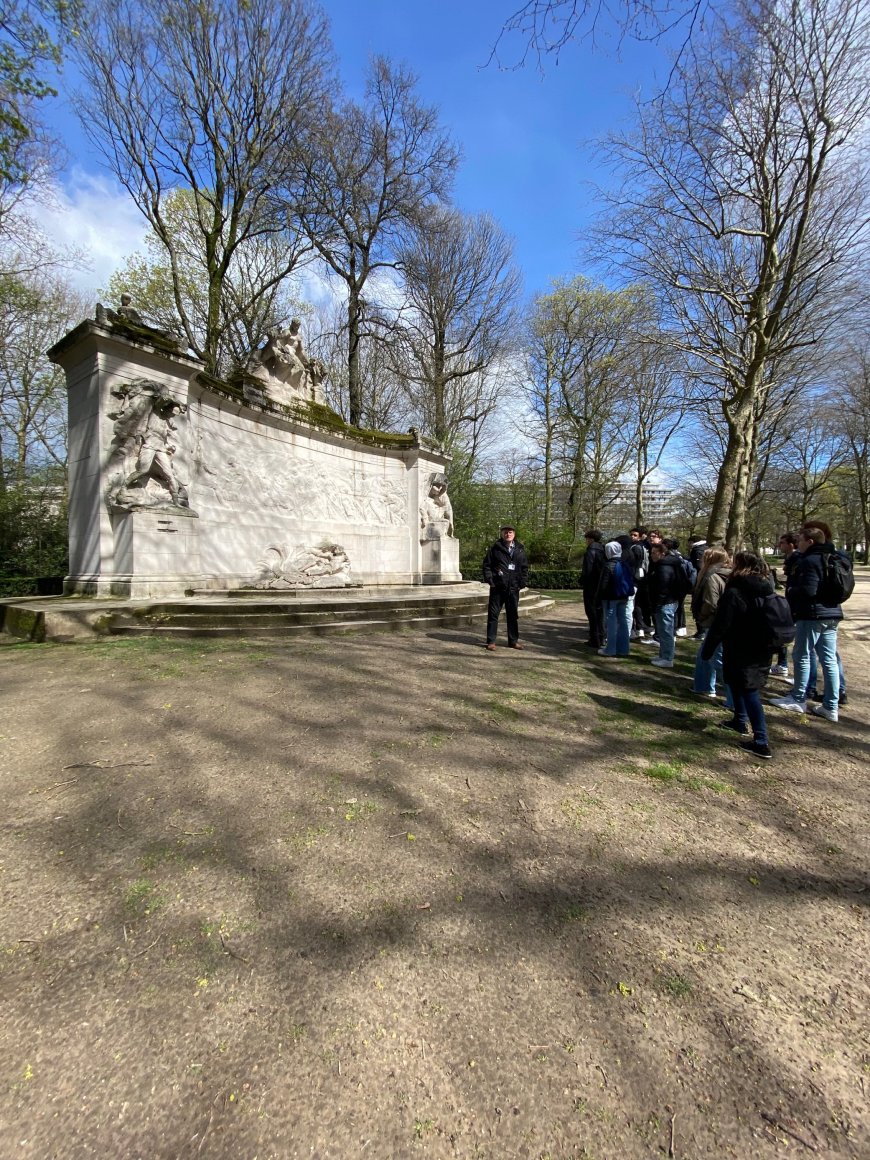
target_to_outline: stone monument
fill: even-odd
[[[251,587],[271,591],[374,585],[436,584],[461,580],[445,471],[450,457],[413,430],[406,434],[363,432],[347,425],[323,403],[324,366],[304,352],[298,319],[250,357],[246,370],[229,382],[206,374],[202,363],[185,352],[178,333],[148,325],[125,294],[116,310],[98,305],[95,319],[83,322],[49,350],[49,357],[66,371],[69,406],[70,565],[64,592],[133,597],[156,597]]]

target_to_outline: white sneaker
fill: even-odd
[[[640,639],[640,643],[646,645],[658,646],[660,642],[656,639],[651,636],[649,637],[643,637]]]
[[[678,637],[687,637],[687,630],[685,627],[677,628],[675,635]]]
[[[651,664],[661,668],[674,668],[674,662],[666,660],[660,657],[651,658]]]
[[[787,678],[788,676],[788,670],[787,666],[772,665],[769,671],[771,675]]]
[[[833,723],[838,722],[838,709],[826,709],[823,704],[813,704],[810,710],[812,714],[823,718]]]
[[[802,714],[806,712],[806,702],[797,700],[791,695],[786,697],[772,700],[770,704],[775,707]]]

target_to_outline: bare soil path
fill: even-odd
[[[850,699],[839,725],[769,713],[775,761],[756,765],[716,727],[724,711],[689,692],[694,641],[680,641],[675,671],[655,670],[645,653],[616,664],[580,648],[579,606],[566,603],[524,627],[525,651],[487,653],[464,631],[267,643],[112,640],[73,646],[8,644],[0,649],[0,785],[0,916],[0,1156],[31,1160],[101,1158],[256,1160],[316,1157],[598,1160],[870,1156],[870,1064],[868,902],[870,580],[862,575],[842,645]]]

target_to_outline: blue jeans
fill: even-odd
[[[655,608],[655,616],[656,634],[660,643],[659,656],[664,660],[673,662],[675,653],[675,641],[676,617],[678,606],[678,602],[671,602]]]
[[[745,690],[741,693],[736,693],[732,688],[731,693],[733,699],[735,720],[750,724],[754,739],[759,745],[768,745],[768,737],[762,701],[759,690]]]
[[[837,660],[837,636],[838,620],[797,620],[793,650],[794,681],[793,686],[793,697],[802,701],[806,699],[811,667],[810,657],[812,652],[816,653],[824,675],[824,699],[823,704],[825,709],[836,710],[839,702],[840,682]]]
[[[818,670],[818,662],[815,650],[811,650],[810,655],[810,670],[807,688],[807,692],[815,690],[817,686]],[[840,684],[840,696],[846,691],[846,682],[841,658],[838,651],[836,657],[838,671]]]
[[[630,600],[608,600],[604,602],[607,644],[603,655],[616,656],[629,656],[629,642],[632,614],[629,608]]]
[[[703,638],[696,654],[693,688],[694,692],[704,694],[716,694],[717,681],[723,684],[725,695],[725,704],[728,709],[733,709],[732,697],[730,687],[724,683],[722,665],[722,643],[718,645],[711,660],[707,661],[702,658]]]

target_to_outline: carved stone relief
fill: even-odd
[[[422,497],[419,508],[420,536],[421,543],[452,536],[454,530],[452,504],[447,493],[448,483],[445,475],[440,472],[429,473],[426,494]]]
[[[132,511],[145,508],[176,507],[190,508],[187,489],[176,475],[173,460],[176,449],[176,418],[186,413],[186,407],[168,394],[164,386],[151,380],[140,378],[113,389],[111,394],[119,401],[114,410],[106,412],[113,421],[113,433],[106,470],[108,483],[106,499],[111,507]]]
[[[299,455],[291,457],[283,445],[246,443],[243,451],[216,426],[198,435],[194,457],[197,464],[197,494],[204,505],[206,494],[211,493],[216,504],[223,507],[240,507],[310,520],[330,520],[335,522],[396,527],[407,526],[408,518],[405,485],[403,479],[367,472],[351,461]]]
[[[342,588],[355,585],[351,577],[351,565],[348,555],[340,545],[326,541],[314,547],[289,548],[284,545],[272,545],[267,548],[263,559],[257,562],[258,576],[251,586],[257,589],[274,590],[305,588]]]

